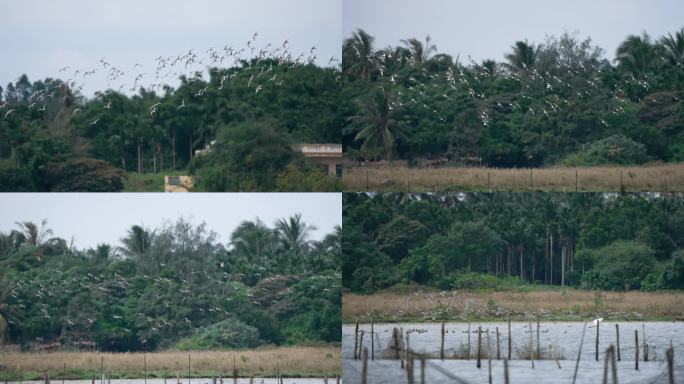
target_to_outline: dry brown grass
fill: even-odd
[[[489,190],[512,191],[525,191],[534,190],[575,192],[576,170],[577,172],[577,191],[621,191],[621,173],[623,189],[629,192],[658,191],[684,192],[684,163],[652,165],[628,167],[581,167],[575,168],[561,167],[526,169],[509,169],[466,167],[420,168],[408,168],[402,163],[398,162],[390,164],[374,165],[363,167],[346,167],[343,176],[343,191],[409,191],[413,192],[430,191],[485,191]],[[532,183],[530,183],[530,173],[532,173]]]
[[[535,291],[475,293],[462,291],[445,293],[433,292],[401,293],[389,291],[382,291],[371,295],[343,294],[343,319],[347,322],[366,317],[371,313],[380,319],[388,321],[431,320],[435,313],[440,314],[436,319],[461,318],[493,318],[510,315],[515,316],[540,313],[544,316],[558,319],[583,317],[600,313],[606,317],[657,319],[684,319],[684,292],[597,292],[569,289],[563,290]]]
[[[268,375],[275,373],[278,365],[281,371],[291,375],[314,376],[331,375],[340,372],[340,348],[336,346],[325,346],[323,347],[285,347],[238,351],[169,351],[146,353],[147,371],[168,372],[175,376],[175,372],[180,372],[181,377],[186,377],[188,368],[188,353],[191,357],[191,372],[232,372],[233,356],[240,375]],[[61,352],[43,353],[0,352],[0,370],[44,372],[48,370],[60,373],[65,362],[68,370],[93,370],[99,372],[102,357],[104,357],[105,372],[125,372],[140,373],[141,378],[144,369],[142,353]]]

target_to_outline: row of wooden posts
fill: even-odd
[[[424,374],[426,354],[421,354],[411,351],[409,345],[409,332],[406,332],[404,345],[404,330],[394,327],[390,347],[394,359],[400,359],[402,370],[406,366],[409,384],[413,384],[413,358],[418,355],[421,360],[421,383],[424,383]],[[363,346],[365,331],[359,329],[359,323],[357,319],[355,327],[354,359],[363,359],[362,374],[364,384],[367,373],[368,348]],[[621,361],[619,329],[619,325],[615,323],[617,347],[610,345],[606,352],[604,379],[604,383],[607,383],[608,363],[612,364],[613,383],[617,383],[616,366],[614,360]],[[481,325],[477,331],[477,369],[481,368],[482,350],[482,334],[487,333],[487,343],[489,347],[489,330],[483,331]],[[507,358],[504,358],[505,382],[508,383],[508,374],[507,370],[508,362],[512,356],[512,342],[511,321],[509,317],[508,322],[508,350]],[[666,358],[668,365],[668,383],[674,384],[673,375],[673,362],[674,350],[672,344],[666,352]],[[536,330],[536,359],[541,360],[540,337],[540,319],[537,315]],[[535,359],[532,322],[530,320],[529,324],[530,336],[530,352],[529,357],[533,370]],[[444,350],[445,338],[445,324],[444,321],[441,326],[440,352],[439,357],[442,361],[445,356]],[[595,350],[595,360],[599,362],[600,321],[596,325]],[[645,334],[645,325],[642,325],[643,329],[642,334],[643,359],[647,363],[649,350]],[[639,343],[638,330],[635,330],[635,370],[639,370]],[[577,375],[586,328],[585,322],[577,358],[574,376]],[[496,326],[496,359],[501,360],[500,336],[499,328]],[[371,345],[371,360],[374,360],[374,342],[375,336],[373,320],[371,316],[371,329],[370,333]],[[470,324],[468,324],[467,360],[471,357],[470,332]],[[488,357],[491,383],[491,355],[487,347],[487,353]],[[560,362],[555,358],[556,363],[560,369]]]
[[[407,335],[407,347],[405,351],[406,362],[405,366],[402,354],[401,369],[405,368],[407,381],[408,384],[414,384],[415,380],[415,359],[417,356],[420,361],[420,384],[426,384],[425,374],[426,364],[426,358],[425,354],[416,353],[410,350],[408,346],[408,333]],[[612,384],[618,384],[616,356],[616,346],[610,345],[606,351],[602,384],[608,384],[609,367]],[[672,346],[666,350],[667,374],[668,384],[675,384],[674,377],[674,350]],[[361,354],[362,363],[361,380],[361,384],[368,384],[368,347],[364,347]],[[503,375],[505,384],[510,384],[510,378],[508,365],[509,359],[503,359]],[[479,326],[478,341],[477,368],[481,370],[481,328]],[[492,372],[491,356],[488,356],[488,383],[492,384],[493,379]],[[581,353],[581,349],[577,358],[577,364],[574,371],[572,384],[575,384],[577,376]],[[466,383],[454,375],[440,369],[441,372],[458,383]],[[638,358],[636,362],[638,368]],[[534,362],[531,367],[534,368]]]
[[[355,325],[354,359],[360,359],[365,334],[365,330],[359,330],[358,318]],[[536,360],[541,359],[540,328],[540,319],[537,315],[536,324]],[[642,335],[643,361],[647,362],[649,359],[649,346],[646,339],[645,329],[645,325],[642,325]],[[509,317],[507,322],[508,328],[507,359],[512,360],[512,342],[511,321]],[[373,318],[371,317],[370,329],[371,360],[374,360],[375,348],[375,336]],[[616,353],[617,361],[621,361],[620,335],[619,324],[615,324],[616,338]],[[595,360],[599,361],[600,321],[596,325],[595,350]],[[441,323],[440,359],[444,359],[445,354],[444,350],[445,340],[445,323]],[[635,329],[635,369],[638,370],[639,348],[638,331]],[[496,359],[501,360],[500,336],[499,327],[496,327]],[[530,335],[530,351],[529,360],[534,360],[534,346],[533,339],[532,322],[529,323]],[[466,359],[470,359],[471,354],[470,327],[468,323],[468,330],[467,355]],[[480,326],[478,332],[478,344],[481,332],[489,334],[489,330],[482,331]],[[403,330],[398,333],[403,337]]]
[[[100,384],[111,384],[111,378],[105,379],[104,360],[104,356],[101,355]],[[238,370],[236,364],[235,355],[233,357],[232,379],[233,384],[237,384],[238,378]],[[219,377],[212,377],[212,384],[224,384],[224,378],[226,383],[230,380],[229,377],[217,376]],[[191,384],[191,355],[188,353],[188,369],[187,384]],[[45,372],[44,381],[45,384],[52,384],[52,372],[49,370]],[[277,363],[276,375],[277,383],[282,384],[284,380],[280,372],[279,363]],[[146,384],[147,380],[147,373],[146,354],[143,353],[144,383]],[[64,362],[63,367],[62,384],[65,384],[67,366]],[[179,371],[176,371],[176,384],[182,384],[181,376]],[[340,384],[340,377],[338,375],[333,378],[336,384]],[[19,384],[22,384],[22,376],[20,371],[19,374]],[[324,384],[328,384],[329,382],[327,375],[324,379]],[[96,380],[93,376],[91,379],[91,384],[96,384]],[[254,378],[253,375],[250,379],[250,384],[254,383]],[[163,377],[164,384],[167,384],[167,378]],[[7,379],[6,379],[4,384],[8,384]]]
[[[535,187],[533,176],[533,169],[529,169],[529,190],[533,191]],[[575,169],[575,192],[578,192],[580,188],[578,169]],[[618,191],[625,191],[625,186],[623,180],[623,171],[620,171],[620,182]],[[375,185],[382,187],[376,189],[381,191],[390,181],[389,177]],[[491,192],[492,191],[491,180],[491,175],[489,171],[487,173],[487,190]],[[369,172],[367,169],[366,174],[366,190],[370,192],[370,181]],[[448,191],[450,192],[455,190],[452,176],[449,181],[449,187]],[[668,177],[664,177],[664,191],[669,192],[668,181]],[[409,181],[407,179],[406,184],[406,191],[411,192]],[[437,184],[432,184],[432,191],[437,194]]]

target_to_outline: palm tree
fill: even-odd
[[[616,60],[618,63],[618,68],[635,75],[646,73],[653,68],[656,62],[657,52],[657,47],[652,43],[649,35],[644,32],[642,36],[630,35],[625,41],[621,43],[617,49]]]
[[[424,43],[415,38],[411,38],[406,40],[402,40],[402,43],[404,43],[411,54],[411,62],[414,64],[420,64],[428,61],[432,53],[437,51],[437,45],[431,44],[431,40],[430,36],[427,36]]]
[[[21,222],[14,222],[19,227],[25,238],[25,242],[33,246],[38,247],[43,244],[47,236],[53,234],[52,229],[46,228],[47,220],[43,219],[40,225],[36,225],[35,223],[29,221]]]
[[[363,29],[359,29],[343,42],[343,71],[349,75],[356,75],[364,80],[369,81],[377,60],[374,54],[372,45],[374,38],[367,33]]]
[[[133,225],[127,232],[127,236],[121,239],[123,246],[119,248],[123,254],[129,257],[142,257],[150,247],[154,236],[154,233],[147,229],[137,225]]]
[[[667,56],[671,64],[676,65],[684,65],[684,28],[680,29],[682,30],[676,32],[674,36],[668,32],[668,36],[663,36],[660,41],[665,50]]]
[[[241,256],[245,256],[250,261],[261,260],[261,258],[268,255],[274,243],[275,237],[273,231],[264,224],[258,217],[255,221],[244,221],[235,229],[231,235],[230,241],[235,253]]]
[[[534,67],[537,61],[539,51],[539,47],[529,44],[526,39],[525,41],[517,41],[513,47],[512,45],[513,52],[505,55],[508,62],[503,64],[505,67],[514,72],[522,73]]]
[[[401,129],[400,124],[394,117],[396,109],[386,93],[384,92],[376,92],[369,98],[359,102],[360,111],[359,115],[348,117],[348,120],[361,129],[354,138],[354,141],[363,140],[362,149],[366,149],[378,147],[382,147],[388,160],[392,160],[392,154],[395,147],[396,136],[401,134]]]
[[[312,225],[308,225],[301,219],[301,214],[297,214],[287,219],[279,219],[275,224],[275,232],[283,250],[287,252],[293,265],[297,266],[301,260],[301,256],[308,251],[310,243],[308,239],[309,232],[317,228]]]

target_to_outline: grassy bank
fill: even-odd
[[[564,192],[585,191],[622,191],[630,192],[653,191],[665,191],[680,192],[684,191],[684,163],[623,167],[561,167],[526,169],[506,169],[474,167],[408,168],[403,162],[371,166],[365,167],[346,167],[343,176],[343,191],[381,191],[390,192],[409,191],[414,192],[437,191],[526,191],[535,190]]]
[[[637,291],[623,292],[588,291],[572,289],[537,288],[529,290],[523,290],[492,292],[479,292],[457,291],[445,292],[422,290],[405,291],[393,290],[382,291],[369,295],[347,293],[343,295],[343,322],[350,323],[359,318],[366,323],[369,314],[373,315],[376,322],[472,321],[491,321],[509,317],[515,320],[528,319],[539,314],[542,319],[552,321],[586,320],[598,315],[610,320],[684,320],[684,292],[641,292]]]
[[[124,188],[123,192],[164,192],[164,176],[172,176],[187,175],[188,171],[166,171],[158,174],[148,173],[140,174],[136,172],[127,172],[128,177],[124,184]]]
[[[278,369],[284,377],[331,377],[340,374],[340,345],[315,347],[285,347],[230,351],[169,351],[146,353],[117,353],[82,352],[26,353],[12,352],[0,352],[0,380],[39,380],[45,378],[45,372],[50,371],[52,379],[88,379],[99,377],[101,362],[104,356],[104,368],[110,378],[144,378],[146,359],[147,377],[168,378],[175,378],[178,373],[182,379],[188,377],[188,354],[191,362],[190,377],[214,377],[232,375],[234,357],[239,377],[274,377]]]

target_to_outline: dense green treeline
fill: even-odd
[[[173,347],[185,349],[249,348],[267,344],[284,345],[341,341],[340,311],[340,249],[341,233],[339,227],[320,241],[311,241],[308,236],[312,228],[297,215],[277,222],[271,227],[258,220],[244,222],[231,233],[228,247],[218,243],[215,233],[202,224],[194,225],[182,219],[155,229],[132,226],[121,241],[121,245],[101,244],[94,249],[76,250],[62,238],[51,238],[44,224],[20,223],[17,230],[0,234],[0,336],[4,342],[35,348],[56,343],[67,349],[94,348],[113,351],[148,350]]]
[[[174,173],[191,171],[205,181],[199,188],[210,191],[235,190],[271,191],[278,187],[276,179],[294,179],[301,184],[301,190],[339,190],[338,182],[324,174],[291,146],[300,143],[340,143],[340,128],[344,123],[337,70],[281,59],[259,58],[228,68],[209,67],[207,80],[201,72],[180,74],[180,85],[175,89],[158,83],[146,88],[140,85],[138,94],[129,95],[110,89],[87,99],[81,95],[75,80],[48,79],[32,82],[24,75],[0,91],[0,191],[121,191],[127,173]],[[216,139],[219,144],[233,142],[229,149],[240,153],[240,157],[223,158],[220,166],[199,159],[195,152],[207,148]],[[279,155],[270,163],[252,162],[252,158],[263,157],[262,147],[277,147]]]
[[[571,194],[525,193],[410,194],[397,193],[393,194],[345,194],[343,198],[343,246],[342,273],[344,287],[356,292],[370,292],[399,283],[416,283],[445,289],[498,288],[500,284],[542,284],[572,286],[590,289],[629,290],[684,289],[684,195],[575,193]]]
[[[373,36],[360,29],[345,40],[343,47],[344,98],[356,101],[347,112],[348,120],[342,136],[345,152],[350,158],[359,160],[402,159],[414,166],[421,159],[438,159],[456,164],[510,167],[555,165],[640,164],[649,161],[684,161],[684,29],[655,40],[647,35],[626,37],[617,50],[614,64],[606,59],[603,50],[590,40],[566,33],[559,37],[550,37],[540,44],[517,40],[505,57],[505,61],[485,60],[480,62],[439,53],[428,37],[424,42],[414,39],[403,40],[400,46],[381,48],[374,46]]]

